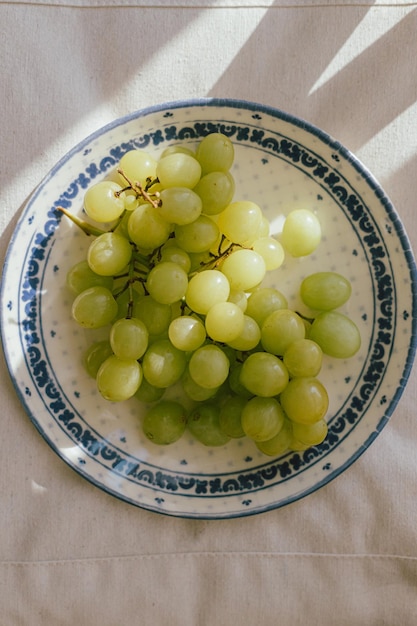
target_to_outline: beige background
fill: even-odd
[[[218,521],[184,520],[160,516],[118,501],[84,480],[57,457],[32,426],[18,400],[2,357],[0,363],[0,626],[32,626],[111,626],[119,624],[202,626],[242,625],[403,626],[417,623],[417,405],[415,368],[394,416],[367,452],[344,474],[319,491],[285,508],[245,519]],[[3,263],[8,243],[26,198],[55,162],[84,137],[115,118],[145,106],[190,97],[211,96],[241,98],[275,106],[318,125],[352,150],[372,171],[391,198],[417,250],[417,2],[277,1],[108,2],[79,0],[73,2],[0,2],[0,65],[1,79],[0,258]]]

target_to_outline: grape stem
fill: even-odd
[[[117,172],[125,179],[129,186],[122,190],[116,193],[116,195],[120,195],[124,191],[129,188],[133,190],[137,195],[141,197],[148,202],[155,208],[161,207],[162,202],[159,196],[159,192],[155,192],[154,194],[149,194],[148,189],[157,181],[150,180],[152,179],[147,179],[147,183],[145,187],[138,181],[132,182],[128,177],[123,171],[122,169],[118,168]]]
[[[88,236],[100,236],[106,232],[90,224],[76,216],[72,214],[64,208],[59,206],[57,210],[64,214],[67,217],[77,226]]]

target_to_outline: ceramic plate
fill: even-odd
[[[416,347],[416,269],[408,238],[393,206],[369,171],[341,145],[319,129],[286,113],[258,104],[232,100],[207,99],[171,103],[136,112],[101,129],[76,146],[51,171],[30,198],[11,241],[4,270],[1,299],[3,344],[8,365],[17,392],[30,418],[43,437],[65,462],[96,486],[133,505],[173,516],[212,519],[246,516],[281,507],[308,495],[338,476],[362,454],[381,431],[397,405],[409,375]],[[236,183],[236,199],[251,199],[261,205],[276,231],[289,210],[306,206],[316,213],[323,228],[323,242],[309,259],[287,259],[284,266],[269,276],[269,282],[287,295],[291,308],[300,309],[297,291],[301,278],[314,271],[331,270],[344,274],[352,283],[352,297],[342,310],[356,322],[362,335],[362,347],[355,357],[345,361],[326,359],[319,377],[330,392],[329,435],[323,443],[304,452],[292,452],[277,458],[263,456],[248,439],[234,440],[222,448],[206,448],[187,435],[171,446],[157,447],[142,435],[141,418],[144,408],[136,400],[114,404],[103,400],[80,364],[82,353],[91,342],[91,334],[78,327],[70,317],[72,297],[65,285],[66,271],[84,257],[90,240],[56,209],[60,205],[80,215],[85,189],[106,176],[125,152],[137,147],[158,156],[168,146],[181,143],[193,146],[211,131],[221,131],[233,140],[236,155],[233,173]]]

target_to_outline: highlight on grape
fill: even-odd
[[[131,150],[122,157],[116,170],[87,190],[84,199],[85,220],[59,209],[92,239],[85,259],[73,266],[67,274],[67,286],[73,292],[72,318],[85,329],[108,329],[107,338],[90,343],[82,362],[88,375],[95,379],[99,393],[111,403],[135,399],[147,407],[141,424],[146,437],[156,445],[171,444],[188,432],[205,446],[222,446],[232,439],[249,437],[260,452],[273,457],[289,450],[300,451],[323,442],[327,434],[328,392],[319,379],[323,355],[347,360],[360,349],[361,339],[356,323],[338,310],[351,296],[351,285],[345,277],[332,271],[312,273],[301,282],[299,291],[302,302],[315,313],[308,319],[290,308],[284,293],[263,283],[267,273],[281,268],[286,254],[301,258],[314,252],[321,242],[321,225],[315,214],[305,207],[289,212],[280,235],[271,234],[270,225],[260,206],[254,201],[236,199],[233,174],[234,150],[231,140],[221,133],[211,133],[201,140],[195,151],[183,145],[167,147],[158,160],[143,150]],[[168,392],[175,388],[175,401]]]

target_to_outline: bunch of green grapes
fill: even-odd
[[[323,353],[343,360],[355,354],[360,346],[360,335],[354,322],[336,310],[350,298],[350,283],[342,276],[333,272],[315,273],[300,283],[300,297],[315,314],[309,321],[289,308],[286,297],[278,289],[263,286],[266,273],[281,267],[286,253],[298,258],[311,254],[321,242],[321,226],[315,214],[305,208],[294,210],[286,217],[280,237],[271,235],[269,223],[257,202],[235,199],[235,183],[230,170],[234,160],[233,143],[221,133],[208,134],[193,151],[183,146],[171,146],[157,159],[142,150],[131,150],[122,157],[116,170],[106,179],[88,189],[83,202],[89,223],[69,215],[92,239],[85,259],[70,269],[66,282],[75,294],[71,312],[75,321],[86,329],[108,328],[107,339],[93,342],[84,355],[84,365],[89,375],[95,378],[100,394],[111,403],[135,398],[147,407],[142,425],[145,435],[156,444],[166,445],[177,441],[187,430],[206,446],[222,446],[232,438],[249,437],[264,454],[277,455],[289,449],[302,450],[323,441],[327,433],[328,393],[319,379]],[[167,390],[176,387],[185,401],[171,400]]]

